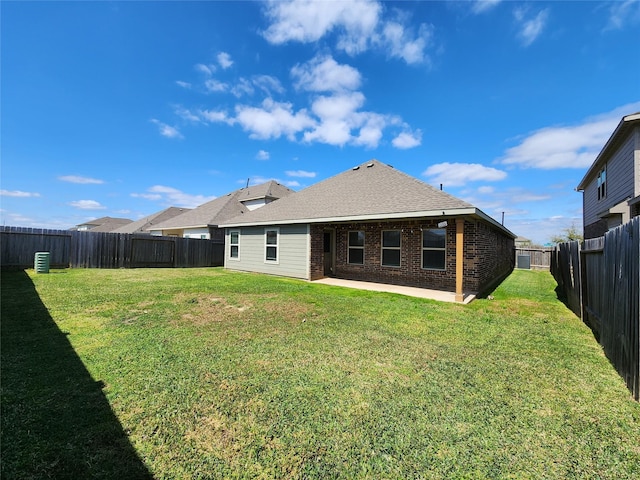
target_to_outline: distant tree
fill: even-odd
[[[583,235],[577,227],[573,224],[571,227],[564,229],[562,234],[554,235],[551,238],[551,242],[556,244],[565,242],[578,241],[583,241]]]

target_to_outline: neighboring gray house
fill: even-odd
[[[153,235],[176,236],[190,238],[210,239],[220,244],[224,243],[224,231],[217,227],[223,222],[231,218],[253,210],[294,192],[288,188],[274,181],[270,181],[262,184],[239,189],[208,202],[171,219],[156,223],[147,229]]]
[[[134,233],[151,234],[148,230],[155,225],[168,220],[178,215],[180,215],[190,210],[186,208],[172,207],[168,208],[122,226],[112,231],[112,233]]]
[[[78,225],[69,230],[98,232],[110,232],[127,224],[132,223],[132,220],[124,218],[116,218],[107,216],[92,220]]]
[[[583,226],[585,239],[600,237],[609,230],[627,222],[633,217],[640,215],[640,112],[624,116],[576,189],[583,192]]]
[[[482,292],[494,285],[512,271],[514,264],[514,234],[471,204],[450,195],[376,160],[372,160],[279,200],[256,211],[249,212],[221,223],[226,229],[224,264],[227,269],[257,272],[314,280],[327,276],[356,280],[421,287],[455,292],[457,301],[463,301],[465,294]]]

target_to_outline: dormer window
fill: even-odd
[[[602,169],[598,175],[597,180],[597,190],[598,200],[604,199],[606,196],[606,164]]]

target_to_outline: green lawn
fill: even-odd
[[[210,269],[75,270],[2,274],[2,478],[351,478],[611,478],[640,478],[640,409],[586,327],[556,298],[554,281],[548,272],[516,271],[493,293],[493,300],[481,299],[466,306],[314,284],[288,279]]]

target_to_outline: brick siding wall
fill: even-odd
[[[608,225],[606,219],[600,219],[600,220],[584,227],[584,238],[586,239],[595,238],[603,236],[608,230]]]
[[[455,291],[456,253],[456,230],[455,219],[448,219],[446,230],[446,270],[431,270],[422,268],[422,229],[435,228],[442,219],[434,220],[423,219],[382,222],[339,224],[316,224],[311,226],[311,256],[310,275],[312,280],[324,277],[324,229],[331,229],[335,231],[336,254],[335,276],[346,279],[411,286],[449,291]],[[514,241],[489,225],[479,221],[465,221],[464,232],[465,236],[464,291],[480,291],[496,279],[506,275],[514,268]],[[381,266],[381,239],[383,230],[401,230],[401,267]],[[347,263],[348,247],[348,235],[350,231],[365,231],[364,265],[355,265]]]

